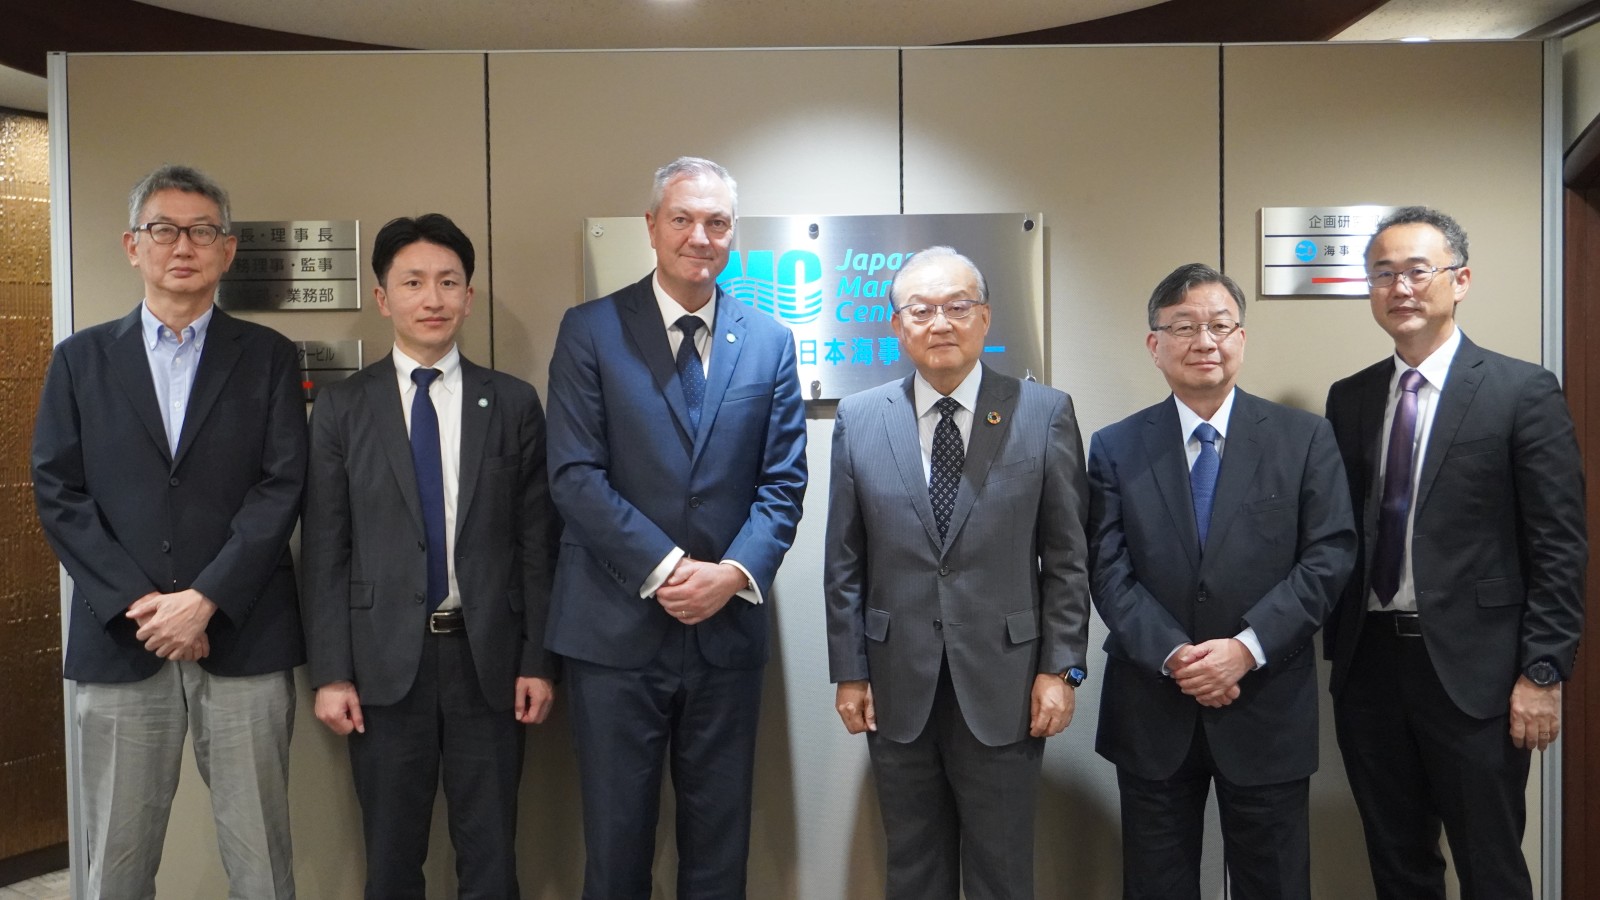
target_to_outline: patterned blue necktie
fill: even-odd
[[[945,541],[959,486],[960,474],[964,464],[964,450],[959,429],[953,418],[960,405],[954,398],[943,397],[934,404],[941,416],[935,430],[931,449],[929,495],[941,541]]]
[[[1203,421],[1193,430],[1193,437],[1201,443],[1200,451],[1191,471],[1191,489],[1200,547],[1203,552],[1206,543],[1220,464],[1220,457],[1214,443],[1220,435],[1212,425]]]
[[[416,387],[411,408],[410,443],[426,538],[427,585],[426,610],[432,614],[448,595],[444,496],[439,418],[429,393],[430,385],[442,374],[439,370],[417,368],[410,375]]]
[[[683,389],[692,431],[698,433],[706,386],[705,375],[701,357],[695,344],[695,334],[704,323],[698,316],[684,315],[677,320],[676,325],[684,333],[676,358],[676,366]]]

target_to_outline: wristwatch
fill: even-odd
[[[1086,673],[1083,669],[1076,667],[1072,667],[1058,674],[1069,685],[1075,688],[1081,685],[1086,677]]]
[[[1547,660],[1541,659],[1525,667],[1524,673],[1529,680],[1539,687],[1547,687],[1563,680],[1560,673],[1552,663]]]

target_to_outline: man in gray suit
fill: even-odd
[[[543,414],[535,389],[518,379],[472,364],[457,349],[455,339],[471,309],[474,254],[470,241],[448,218],[434,214],[391,221],[376,236],[373,258],[376,306],[394,324],[395,350],[350,378],[323,389],[311,415],[311,461],[303,535],[307,642],[316,716],[336,734],[347,735],[365,834],[368,900],[424,898],[423,865],[441,767],[462,898],[510,898],[519,895],[513,844],[525,724],[543,722],[551,703],[557,660],[542,648],[551,573],[552,512],[546,476]]]
[[[996,372],[979,363],[990,315],[986,282],[974,263],[946,246],[914,254],[892,282],[893,330],[917,374],[847,398],[839,406],[835,422],[825,573],[831,679],[838,684],[836,707],[850,733],[866,732],[888,844],[887,896],[893,900],[955,900],[963,888],[968,900],[1032,898],[1036,789],[1045,738],[1062,732],[1073,718],[1075,690],[1084,678],[1088,607],[1085,531],[1088,493],[1073,402],[1065,393]]]

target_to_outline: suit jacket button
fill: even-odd
[[[169,485],[174,487],[179,486],[180,482],[178,478],[174,476],[169,479]]]
[[[933,622],[933,627],[937,630],[942,630],[942,620],[936,618]]]
[[[414,598],[415,602],[419,604],[423,603],[425,600],[425,592],[414,592]]]
[[[170,541],[163,540],[160,545],[161,552],[166,553],[170,552]]]
[[[421,541],[419,540],[417,544],[418,550],[422,552],[426,552],[426,545],[425,541]]]
[[[948,576],[950,573],[950,568],[947,566],[941,566],[937,573],[941,576]]]
[[[1201,590],[1198,594],[1197,601],[1200,602],[1204,602],[1208,599],[1208,595],[1205,590]]]
[[[702,500],[698,496],[694,496],[689,499],[689,506],[692,508],[699,508],[702,504]]]

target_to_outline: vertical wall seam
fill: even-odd
[[[899,214],[905,214],[905,120],[904,49],[900,47],[897,51],[897,97],[898,131],[899,208]]]
[[[497,304],[494,295],[496,284],[494,272],[494,245],[492,175],[492,123],[491,116],[489,54],[483,53],[483,86],[485,153],[485,202],[487,235],[485,239],[485,248],[487,257],[489,282],[491,289],[487,299],[489,326],[488,366],[496,369],[495,313]]]
[[[1217,107],[1218,113],[1218,216],[1219,266],[1224,273],[1230,270],[1226,255],[1226,219],[1225,138],[1225,45],[1219,44],[1217,65],[1218,83]]]

